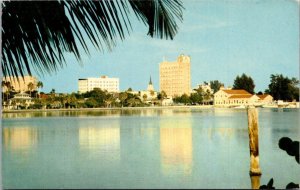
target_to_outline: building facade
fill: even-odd
[[[35,103],[32,100],[32,99],[29,94],[22,92],[21,93],[15,94],[13,98],[9,100],[9,105],[10,105],[9,109],[18,109],[22,107],[26,108],[26,109],[31,105]]]
[[[160,75],[160,91],[165,91],[167,95],[167,96],[171,96],[173,97],[178,96],[182,96],[180,95],[185,94],[189,95],[191,90],[191,86],[190,65],[190,56],[180,55],[177,59],[177,61],[173,62],[164,61],[160,63],[159,69]]]
[[[240,90],[224,89],[220,89],[219,91],[214,94],[214,105],[217,107],[232,107],[244,105],[255,105],[258,103],[259,99],[259,97],[255,95],[253,95],[248,92],[244,90]]]
[[[31,90],[32,91],[37,90],[37,85],[38,81],[36,77],[30,76],[24,76],[24,78],[20,76],[21,77],[7,77],[2,79],[3,82],[9,82],[12,87],[13,87],[14,91],[19,92],[23,92]],[[31,83],[33,84],[33,88],[31,89],[28,88],[28,84],[29,84]],[[3,92],[5,92],[7,91],[7,87],[5,85],[3,88]]]
[[[273,102],[273,97],[271,95],[267,94],[263,94],[261,95],[256,95],[260,98],[259,101],[261,104],[272,104]]]
[[[90,78],[78,79],[78,89],[79,93],[84,93],[92,90],[95,88],[99,88],[102,90],[106,90],[109,92],[119,92],[119,78],[110,78],[106,76],[102,76],[99,78]]]

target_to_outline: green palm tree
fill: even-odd
[[[38,90],[41,88],[43,88],[43,84],[40,80],[39,82],[38,80],[37,85]],[[40,92],[38,92],[39,96],[40,98]]]
[[[128,98],[128,94],[125,92],[121,92],[119,95],[119,99],[121,103],[122,108],[123,107],[126,99]]]
[[[131,21],[132,19],[131,14],[135,15],[139,21],[143,22],[148,28],[148,36],[169,39],[173,39],[176,34],[178,29],[177,20],[182,21],[182,11],[183,7],[180,0],[125,0],[121,1],[117,0],[92,0],[78,1],[55,0],[51,1],[6,1],[2,2],[2,50],[3,54],[2,59],[2,71],[4,76],[23,76],[27,73],[31,75],[33,67],[40,74],[49,73],[56,70],[65,64],[64,53],[69,52],[73,53],[78,60],[80,60],[79,45],[83,48],[86,53],[90,53],[86,41],[87,38],[99,51],[110,50],[116,45],[116,39],[124,40],[126,35],[132,30]]]
[[[142,98],[143,98],[144,102],[146,102],[147,98],[147,94],[144,94]]]
[[[2,104],[3,106],[4,98],[4,89],[6,86],[6,82],[4,81],[2,81],[1,85],[2,89],[1,93],[2,91]]]
[[[34,88],[34,85],[31,81],[30,84],[29,82],[27,86],[30,93],[30,97],[31,97],[31,93]]]
[[[6,89],[5,94],[6,92],[6,101],[8,102],[9,97],[11,90],[12,92],[13,87],[9,81],[4,81],[4,85],[2,81],[3,88],[4,86]]]

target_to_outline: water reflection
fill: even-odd
[[[35,128],[29,127],[16,127],[12,128],[3,128],[3,145],[6,150],[10,150],[14,153],[18,153],[23,155],[24,156],[28,156],[28,153],[34,148],[37,143],[37,131]]]
[[[80,149],[82,150],[86,150],[97,155],[98,156],[103,160],[117,161],[120,160],[120,128],[118,127],[111,126],[107,127],[83,127],[79,128],[79,141]]]
[[[222,139],[224,138],[229,139],[233,138],[236,131],[236,130],[232,128],[227,128],[223,127],[221,128],[208,128],[207,130],[208,136],[210,140],[215,139],[215,138]]]
[[[161,165],[162,173],[165,175],[174,175],[179,174],[190,175],[192,172],[193,146],[192,148],[192,134],[191,121],[188,119],[183,119],[179,120],[162,120],[160,124],[160,145]]]
[[[6,112],[2,114],[2,118],[21,118],[44,117],[80,117],[101,116],[135,116],[133,115],[145,117],[152,116],[150,117],[157,116],[170,116],[183,114],[194,112],[203,112],[199,109],[183,108],[178,108],[168,109],[161,107],[157,107],[152,109],[146,108],[130,108],[98,109],[93,109],[75,110],[77,109],[71,110],[27,110],[15,112],[14,111],[10,112]]]
[[[42,117],[73,117],[100,116],[120,116],[120,110],[89,110],[75,111],[55,110],[48,110],[46,111],[33,111],[19,112],[3,113],[2,116],[4,118],[23,118]]]

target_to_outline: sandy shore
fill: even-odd
[[[89,111],[108,110],[136,110],[141,109],[139,110],[148,109],[176,109],[180,108],[187,109],[193,108],[194,109],[206,109],[213,108],[213,106],[211,105],[198,105],[194,106],[162,106],[144,107],[129,107],[117,108],[119,107],[113,108],[71,108],[53,109],[33,109],[15,110],[2,110],[2,113],[9,113],[28,112],[45,112],[62,111]]]

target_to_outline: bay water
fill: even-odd
[[[250,164],[249,141],[247,123],[247,113],[245,109],[233,109],[211,108],[207,109],[189,108],[148,108],[144,109],[99,110],[83,111],[61,111],[2,113],[2,178],[3,188],[55,188],[99,188],[239,188],[251,188],[251,181],[249,175]],[[299,109],[273,109],[259,108],[259,139],[260,165],[262,173],[260,184],[267,184],[272,177],[276,188],[285,188],[289,182],[299,183],[300,167],[296,160],[278,147],[278,142],[281,137],[287,137],[299,141],[300,137],[299,120]]]

